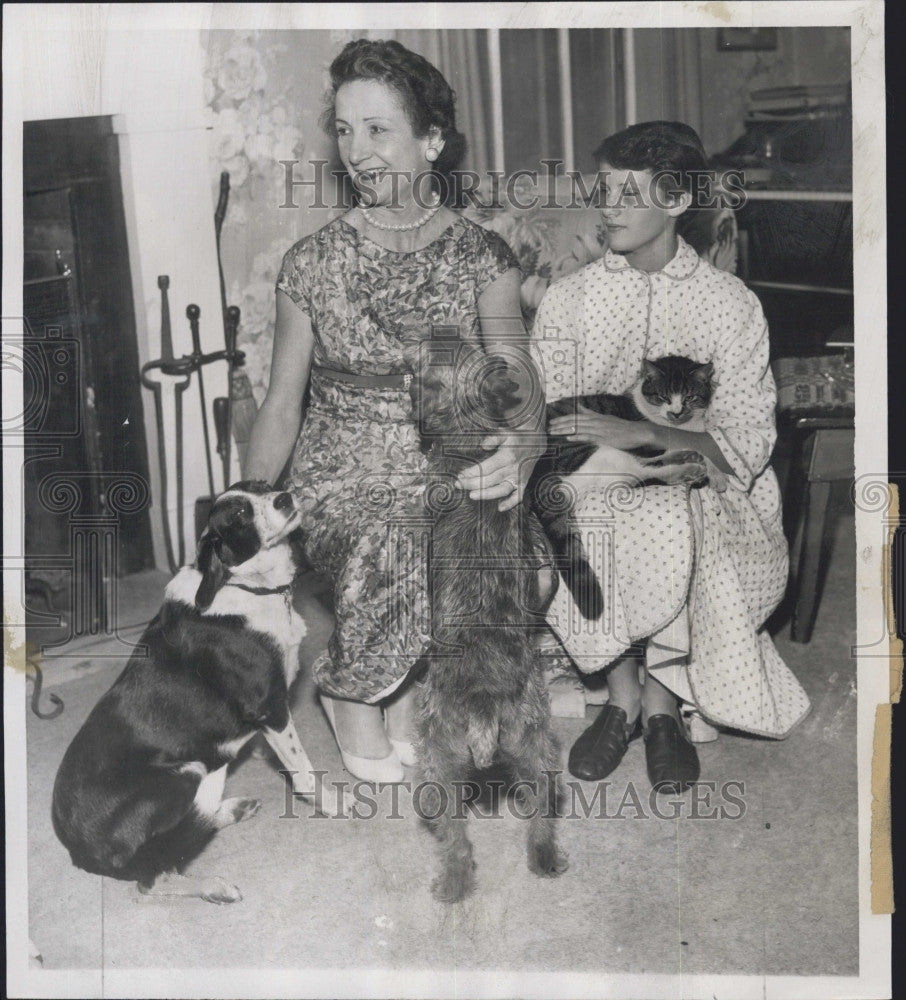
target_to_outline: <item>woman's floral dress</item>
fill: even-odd
[[[518,264],[502,238],[459,216],[437,240],[415,252],[397,252],[378,246],[341,218],[295,244],[286,254],[276,283],[311,319],[315,340],[309,402],[292,461],[289,483],[302,509],[307,555],[314,568],[333,580],[336,627],[326,653],[313,665],[316,682],[328,694],[372,703],[386,697],[403,679],[425,649],[430,631],[424,552],[426,534],[421,501],[425,467],[407,390],[363,387],[323,376],[319,366],[364,375],[406,372],[410,367],[399,332],[406,325],[458,326],[462,339],[480,340],[478,297],[501,275]]]

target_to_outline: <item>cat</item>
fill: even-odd
[[[705,415],[715,388],[713,366],[710,362],[702,364],[680,356],[665,356],[654,361],[644,360],[639,379],[622,395],[600,394],[566,398],[549,404],[546,410],[548,423],[553,417],[575,415],[582,406],[597,413],[634,421],[646,419],[660,425],[694,431],[705,431]],[[596,449],[594,444],[550,437],[548,450],[535,465],[528,487],[529,504],[542,525],[554,551],[559,571],[583,617],[596,621],[603,613],[604,601],[601,586],[586,557],[580,534],[571,520],[571,492],[563,487],[563,478],[583,466]],[[709,480],[719,491],[726,488],[725,475],[696,451],[667,452],[654,446],[644,446],[627,451],[637,459],[634,472],[641,483],[666,485],[687,482],[698,486]]]

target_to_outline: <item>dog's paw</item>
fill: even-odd
[[[359,818],[361,814],[357,813],[355,810],[357,803],[355,796],[348,790],[342,789],[340,794],[335,796],[329,814],[336,818]]]
[[[445,872],[433,880],[431,884],[431,893],[436,901],[447,904],[461,902],[474,891],[475,881],[471,869],[467,872],[458,871],[454,872]]]
[[[455,851],[442,855],[440,873],[431,884],[431,893],[437,901],[445,903],[458,903],[472,893],[475,887],[475,873],[476,865],[473,859],[471,849],[467,847],[466,849]]]
[[[200,894],[202,900],[221,905],[242,901],[242,894],[237,887],[218,877],[205,878]]]
[[[262,803],[260,799],[237,799],[233,808],[233,821],[237,823],[252,818],[260,811]]]
[[[551,843],[532,846],[529,851],[528,865],[532,872],[542,877],[556,877],[566,871],[569,866],[568,854]]]

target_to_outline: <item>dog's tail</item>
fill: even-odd
[[[474,718],[470,721],[467,734],[467,744],[472,755],[475,767],[479,769],[485,769],[491,766],[495,757],[499,740],[499,720],[495,714],[493,718],[481,717]]]

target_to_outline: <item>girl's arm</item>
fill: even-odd
[[[497,350],[511,358],[514,352],[522,362],[521,370],[514,373],[520,383],[520,398],[531,402],[518,427],[506,433],[492,434],[482,440],[483,448],[497,448],[487,459],[462,471],[458,478],[459,486],[469,490],[471,499],[500,499],[499,510],[504,511],[516,506],[520,502],[534,464],[545,451],[543,386],[529,350],[529,340],[523,323],[519,296],[521,281],[521,273],[513,267],[495,280],[480,296],[477,302],[484,350],[491,355]]]
[[[285,292],[278,290],[276,294],[276,318],[269,388],[255,420],[250,436],[244,477],[274,483],[284,467],[298,436],[301,421],[303,396],[308,381],[314,338],[310,318]]]
[[[679,427],[666,427],[646,420],[630,421],[580,408],[577,414],[555,418],[550,423],[551,435],[563,435],[567,440],[584,441],[611,449],[626,450],[650,445],[666,451],[687,450],[696,451],[713,462],[723,472],[732,476],[735,472],[710,433],[689,431]]]
[[[736,304],[739,321],[735,329],[731,328],[717,340],[712,358],[717,376],[717,385],[705,418],[706,427],[731,466],[734,484],[746,491],[750,488],[753,481],[766,467],[776,440],[776,389],[769,361],[769,337],[767,323],[760,303],[754,293],[746,289]]]

